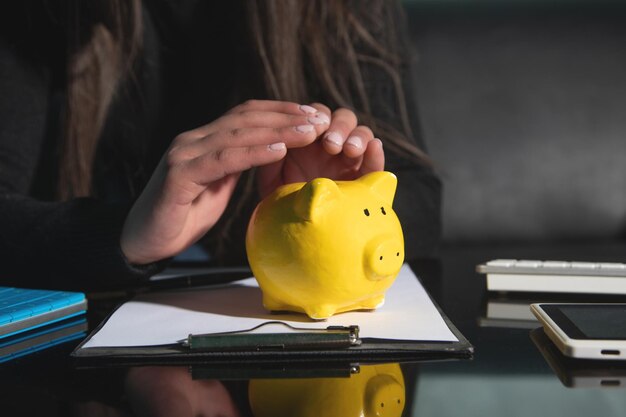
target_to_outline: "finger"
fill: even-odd
[[[368,143],[365,151],[363,155],[363,159],[360,170],[361,175],[373,172],[380,171],[384,170],[385,160],[382,141],[376,137]]]
[[[321,103],[315,102],[316,103],[311,103],[311,105],[306,108],[311,108],[316,110],[316,112],[324,113],[330,117],[332,113],[331,109],[327,106]]]
[[[178,153],[178,155],[172,155],[180,160],[188,160],[219,149],[232,148],[237,148],[261,145],[268,145],[281,142],[286,144],[287,148],[295,148],[307,146],[315,141],[317,134],[314,126],[310,124],[275,128],[237,128],[224,131],[219,131],[194,141],[182,143],[172,147],[169,152],[172,154]]]
[[[318,112],[318,109],[309,105],[296,103],[287,101],[269,100],[257,100],[253,99],[245,102],[232,108],[228,113],[238,113],[252,111],[269,111],[296,115],[307,114],[314,114]],[[330,110],[326,113],[330,116]]]
[[[221,129],[227,129],[233,127],[277,127],[291,125],[297,126],[307,123],[316,126],[316,130],[320,135],[325,131],[330,122],[329,111],[319,112],[315,107],[289,102],[266,100],[250,100],[240,105],[235,107],[218,119],[212,122],[185,133],[186,137],[196,138],[204,136]]]
[[[212,131],[235,128],[258,127],[275,127],[298,126],[306,124],[310,124],[316,126],[316,130],[324,130],[330,124],[330,119],[325,113],[305,114],[300,114],[296,115],[277,112],[253,111],[248,112],[234,113],[223,116],[211,124]]]
[[[350,132],[343,146],[343,154],[349,158],[355,158],[360,157],[364,154],[369,142],[373,140],[374,136],[372,131],[368,126],[360,125]]]
[[[342,151],[344,144],[350,133],[357,125],[357,119],[355,114],[350,109],[341,108],[332,113],[331,121],[325,134],[322,143],[324,148],[329,154],[334,155],[338,154]]]
[[[241,114],[251,112],[263,111],[268,112],[274,112],[295,115],[305,115],[313,120],[309,122],[315,125],[319,124],[321,125],[329,123],[331,113],[328,107],[319,103],[313,103],[312,105],[300,104],[292,102],[272,100],[249,100],[244,103],[233,108],[229,113]]]
[[[320,113],[311,114],[307,115],[303,114],[296,115],[277,112],[253,111],[248,112],[228,113],[216,120],[208,124],[183,133],[177,136],[174,142],[183,143],[187,143],[199,140],[220,131],[227,131],[235,129],[250,128],[276,128],[292,126],[293,127],[308,125],[313,125],[318,135],[322,133],[327,127],[330,121],[329,117],[324,114]]]
[[[221,150],[204,154],[181,165],[179,169],[181,175],[193,183],[206,185],[232,174],[240,173],[253,167],[266,165],[279,160],[285,157],[287,150],[285,143],[280,142],[267,145],[258,145],[246,147],[221,149]]]
[[[332,117],[331,114],[331,109],[327,106],[323,104],[315,102],[310,105],[305,105],[301,106],[307,111],[310,112],[310,118],[308,120],[316,125],[316,131],[319,137],[327,130],[331,122]],[[315,113],[312,113],[312,110],[315,110]]]

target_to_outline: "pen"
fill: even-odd
[[[200,272],[196,272],[191,268],[180,269],[170,273],[162,273],[151,278],[148,285],[149,290],[183,288],[188,287],[225,284],[243,279],[252,277],[252,271],[247,267],[238,267],[234,268],[213,268],[215,269],[204,268]]]

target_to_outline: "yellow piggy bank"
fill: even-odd
[[[405,404],[405,383],[399,364],[384,364],[382,365],[362,365],[359,373],[346,378],[277,379],[257,380],[250,380],[248,391],[250,406],[255,417],[275,417],[279,416],[300,417],[401,417]]]
[[[267,310],[304,312],[313,319],[325,319],[336,313],[359,309],[373,309],[383,304],[385,291],[391,286],[404,261],[404,242],[401,226],[392,206],[398,179],[391,172],[374,172],[352,181],[334,181],[324,178],[315,179],[307,183],[296,183],[282,186],[262,201],[254,211],[247,230],[246,246],[249,263],[263,293],[263,304]]]

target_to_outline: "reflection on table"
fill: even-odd
[[[148,417],[173,416],[232,416],[251,415],[255,417],[284,416],[299,417],[312,416],[348,417],[401,416],[405,406],[405,386],[403,373],[398,363],[352,366],[349,374],[337,377],[317,377],[313,368],[306,372],[307,377],[285,378],[254,378],[239,384],[215,379],[193,379],[193,375],[211,375],[205,370],[191,372],[188,367],[159,367],[155,366],[130,368],[125,378],[124,385],[130,408],[136,415]],[[237,394],[237,389],[247,389],[247,398]]]
[[[393,370],[386,373],[405,389],[402,416],[459,416],[468,417],[551,415],[621,417],[626,409],[626,391],[615,387],[615,378],[593,385],[587,368],[585,375],[579,367],[558,371],[560,365],[549,360],[531,338],[531,328],[479,326],[479,318],[484,317],[487,300],[498,295],[485,292],[484,276],[475,273],[476,264],[495,258],[554,259],[625,262],[626,245],[620,242],[604,243],[560,245],[474,246],[464,245],[444,248],[439,262],[412,265],[427,290],[451,320],[475,347],[474,359],[399,365],[402,378]],[[225,365],[220,369],[204,369],[186,364],[176,367],[76,369],[69,355],[73,348],[72,344],[56,347],[3,364],[0,370],[0,389],[2,393],[2,415],[92,416],[105,415],[111,416],[183,414],[204,408],[208,415],[254,416],[250,393],[253,387],[267,403],[253,406],[280,407],[287,405],[280,400],[288,394],[301,403],[310,397],[312,405],[325,403],[327,408],[339,408],[337,401],[350,395],[330,395],[316,403],[311,399],[324,392],[323,380],[356,396],[344,410],[345,415],[361,407],[366,417],[366,404],[381,405],[376,401],[366,400],[368,382],[375,376],[361,363],[347,363],[345,368],[325,363],[293,369],[284,363],[265,366],[246,375],[243,370],[246,361]],[[91,325],[98,324],[117,304],[101,300],[90,305],[90,314],[99,313]],[[318,411],[316,415],[330,415],[330,411]],[[278,417],[284,410],[272,407]],[[359,374],[352,370],[353,365],[359,367]],[[525,302],[514,297],[514,304]],[[384,410],[391,410],[386,399]],[[284,411],[289,415],[297,415],[295,411]]]

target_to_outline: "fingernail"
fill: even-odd
[[[341,135],[339,133],[335,132],[329,132],[324,138],[325,140],[334,145],[341,147],[343,143],[343,139]]]
[[[347,144],[354,147],[358,149],[362,149],[363,145],[362,144],[362,140],[360,137],[356,136],[351,136],[346,140],[346,144]]]
[[[380,144],[382,148],[383,145],[382,140],[379,138],[374,138],[374,140],[378,141]]]
[[[314,129],[315,129],[313,125],[307,124],[309,125],[300,125],[296,127],[295,128],[296,131],[300,133],[308,133],[314,131]]]
[[[318,110],[315,108],[311,106],[307,105],[300,105],[299,107],[304,113],[311,114],[317,113]]]
[[[308,117],[307,119],[310,123],[315,125],[328,124],[330,123],[330,119],[329,116],[324,113],[318,113],[313,116]]]
[[[280,142],[278,143],[271,144],[267,147],[272,151],[282,151],[286,149],[286,147],[285,143]]]

